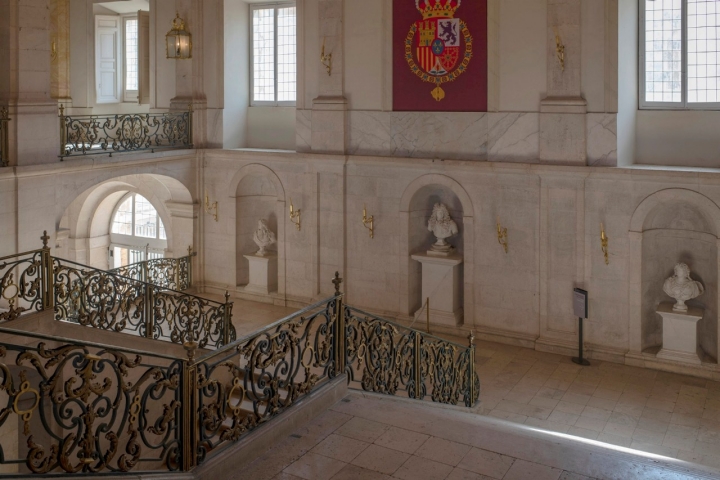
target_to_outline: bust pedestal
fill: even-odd
[[[701,361],[697,354],[697,323],[703,316],[704,312],[702,309],[689,307],[687,312],[681,312],[673,311],[673,303],[661,303],[657,310],[663,320],[663,344],[662,349],[658,352],[657,357],[664,359],[693,364],[701,364]]]
[[[422,264],[422,300],[424,305],[426,299],[430,297],[430,322],[435,324],[456,326],[463,325],[463,312],[461,302],[461,290],[463,286],[461,280],[461,273],[463,258],[459,255],[439,256],[420,253],[410,257]]]
[[[244,290],[253,293],[268,294],[277,290],[277,255],[269,255],[261,256],[254,254],[242,255],[249,261],[249,282]]]

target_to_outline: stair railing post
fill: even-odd
[[[181,419],[180,420],[182,461],[182,471],[191,471],[197,464],[197,460],[198,418],[197,414],[198,399],[196,386],[197,384],[197,366],[194,361],[195,351],[198,347],[197,343],[193,341],[187,341],[183,345],[187,352],[188,359],[182,361]]]
[[[225,292],[224,316],[223,323],[224,321],[223,332],[223,345],[229,345],[230,341],[231,313],[232,307],[229,300],[230,296],[228,291]]]
[[[146,332],[146,338],[153,339],[154,326],[155,322],[154,315],[154,296],[155,298],[154,286],[146,282],[145,286],[144,309],[145,322]]]
[[[347,360],[347,353],[346,351],[347,345],[343,299],[343,293],[339,290],[343,280],[336,271],[332,282],[335,287],[335,304],[334,319],[335,329],[334,338],[335,360],[335,374],[339,375],[345,372]]]
[[[414,340],[413,359],[413,371],[415,386],[415,399],[422,399],[422,391],[421,384],[422,380],[421,371],[421,358],[422,354],[421,349],[421,336],[419,331],[416,331],[412,334],[414,335],[413,342]]]
[[[188,246],[188,258],[187,277],[188,275],[187,282],[187,287],[188,289],[192,287],[193,280],[192,269],[192,256],[193,258],[192,246]]]
[[[41,251],[41,263],[42,293],[42,304],[43,310],[54,309],[54,287],[53,264],[52,258],[50,254],[50,249],[48,242],[50,238],[47,233],[45,230],[41,239],[43,242],[43,247]]]
[[[469,380],[470,405],[467,406],[472,406],[472,402],[474,401],[476,395],[474,379],[475,375],[475,370],[474,366],[475,360],[475,354],[474,335],[472,329],[468,335],[469,345],[469,361],[468,370]]]

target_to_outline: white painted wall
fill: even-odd
[[[618,166],[625,166],[633,164],[635,160],[636,151],[636,126],[638,110],[638,51],[636,47],[638,43],[638,0],[618,0],[619,9],[618,16],[618,42],[620,46],[618,50],[618,101],[617,136]]]
[[[718,126],[720,126],[720,111],[669,111],[641,110],[637,112],[636,155],[635,159],[637,164],[665,165],[675,165],[716,168],[720,167],[720,135],[718,135]]]
[[[250,63],[249,52],[249,9],[248,4],[241,0],[224,0],[224,46],[224,86],[223,137],[223,148],[229,149],[247,147],[248,113],[250,89],[249,84],[249,67]]]
[[[247,120],[248,124],[247,137],[247,147],[252,148],[295,150],[296,141],[295,136],[295,128],[296,116],[294,107],[249,107],[247,110]]]

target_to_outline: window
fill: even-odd
[[[720,109],[720,20],[720,0],[640,0],[640,108],[689,109]]]
[[[110,253],[111,259],[110,263],[112,268],[116,268],[141,261],[164,257],[164,251],[167,247],[167,238],[164,226],[155,207],[144,197],[138,194],[128,194],[119,203],[112,218],[110,239],[111,245]]]
[[[95,53],[96,99],[97,104],[128,102],[140,102],[139,96],[141,89],[148,90],[149,80],[149,48],[147,40],[147,36],[149,29],[149,16],[147,12],[139,11],[137,16],[128,16],[95,15],[96,38]]]
[[[124,59],[125,70],[124,93],[124,101],[137,101],[139,77],[138,25],[138,21],[137,17],[126,17],[124,20]]]
[[[294,3],[284,3],[275,5],[251,6],[252,26],[252,87],[252,105],[294,105],[296,100],[296,8]]]

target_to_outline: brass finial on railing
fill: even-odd
[[[193,341],[188,341],[184,343],[183,344],[183,348],[186,350],[189,362],[190,363],[194,362],[195,352],[198,347],[199,346],[197,342]]]
[[[47,230],[46,229],[43,233],[43,236],[40,237],[43,243],[43,248],[46,249],[48,248],[48,244],[50,237],[47,232]]]
[[[469,333],[468,337],[467,337],[469,342],[469,346],[471,349],[474,345],[474,339],[475,339],[473,331],[471,330]]]
[[[229,291],[226,290],[224,297],[225,297],[224,314],[223,339],[224,346],[231,342],[231,317],[232,305],[230,302],[230,296]]]
[[[336,270],[334,278],[332,281],[335,287],[335,295],[339,295],[341,293],[340,290],[340,285],[342,284],[343,280],[339,275],[339,271],[338,273]]]

